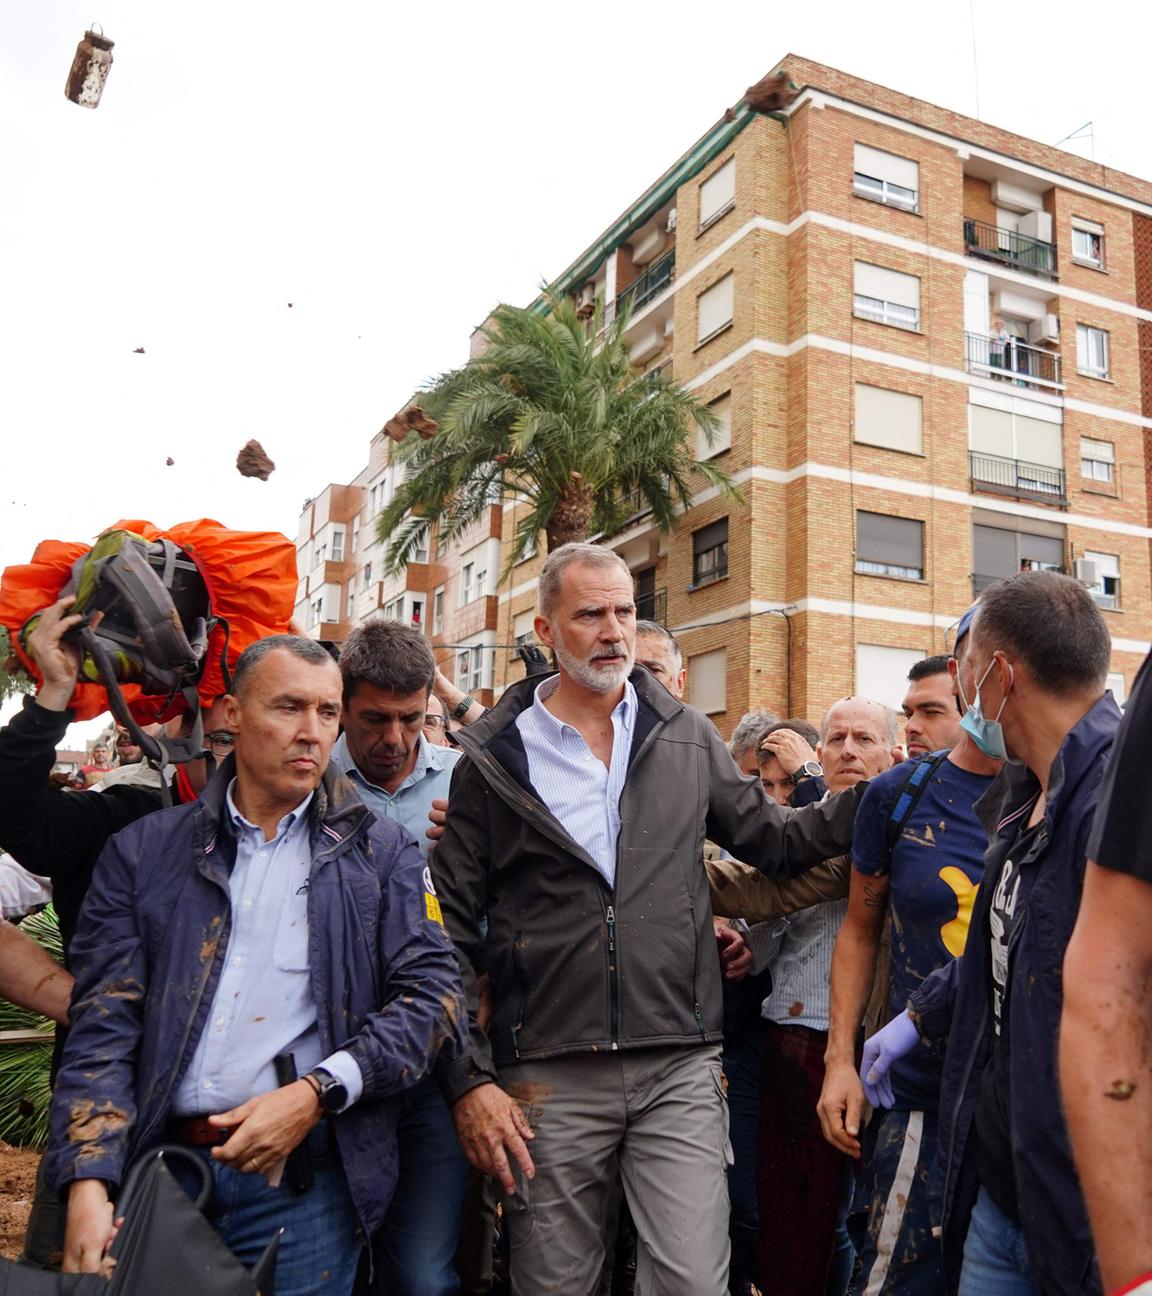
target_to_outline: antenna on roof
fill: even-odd
[[[1091,161],[1095,161],[1095,148],[1094,125],[1093,121],[1088,121],[1056,143],[1055,147],[1072,140],[1087,137],[1089,141]]]

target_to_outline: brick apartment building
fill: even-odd
[[[909,663],[945,646],[947,631],[986,583],[1027,566],[1067,569],[1091,587],[1113,634],[1113,688],[1122,699],[1152,638],[1148,445],[1152,419],[1152,184],[791,55],[780,65],[800,92],[784,113],[766,118],[739,108],[700,139],[557,279],[554,287],[611,314],[630,300],[632,359],[646,370],[670,364],[673,377],[711,402],[725,429],[710,450],[740,485],[744,502],[735,505],[705,490],[667,538],[642,511],[610,543],[634,570],[642,613],[664,621],[680,638],[688,660],[690,696],[726,733],[750,704],[811,717],[854,690],[897,702]],[[494,509],[483,533],[386,583],[370,570],[370,516],[390,488],[385,439],[375,439],[370,465],[351,487],[328,487],[301,519],[301,607],[316,606],[313,632],[336,638],[369,611],[419,620],[454,660],[459,682],[496,691],[521,672],[510,647],[530,634],[538,557],[518,565],[500,590],[494,584],[517,509]],[[348,529],[360,518],[337,572],[331,548],[320,561],[326,526]]]

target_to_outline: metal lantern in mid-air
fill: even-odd
[[[98,106],[113,59],[112,52],[114,42],[106,38],[101,29],[86,31],[76,51],[66,84],[65,93],[68,99],[79,106],[94,109]]]

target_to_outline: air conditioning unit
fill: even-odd
[[[674,207],[670,209],[667,217],[666,232],[671,233],[675,231],[677,227],[677,222],[678,216],[677,209]]]
[[[1046,313],[1028,325],[1028,342],[1033,345],[1041,345],[1045,343],[1057,343],[1060,337],[1059,318],[1056,314]]]
[[[664,248],[666,240],[666,232],[658,227],[650,232],[644,237],[633,244],[632,257],[633,262],[638,265],[646,265],[653,261]]]
[[[990,195],[993,204],[997,207],[1020,213],[1043,210],[1043,199],[1041,195],[1015,184],[998,179],[992,182]]]
[[[595,283],[589,280],[582,288],[580,298],[580,306],[594,306],[596,294]]]
[[[1094,587],[1100,584],[1099,564],[1094,560],[1082,557],[1074,560],[1073,565],[1073,574],[1076,580],[1087,587]]]

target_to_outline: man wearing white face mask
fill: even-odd
[[[948,1040],[940,1098],[938,1184],[948,1287],[964,1296],[1080,1296],[1101,1291],[1089,1224],[1072,1157],[1057,1084],[1057,1045],[1063,999],[1061,968],[1080,902],[1085,854],[1106,760],[1121,715],[1105,685],[1112,644],[1094,600],[1077,581],[1056,573],[1027,571],[988,588],[977,608],[957,683],[968,706],[963,726],[984,753],[1010,761],[977,808],[986,818],[990,845],[963,955],[925,980],[911,998],[907,1010],[866,1043],[861,1072],[870,1101],[883,1103],[887,1070],[922,1037]]]

